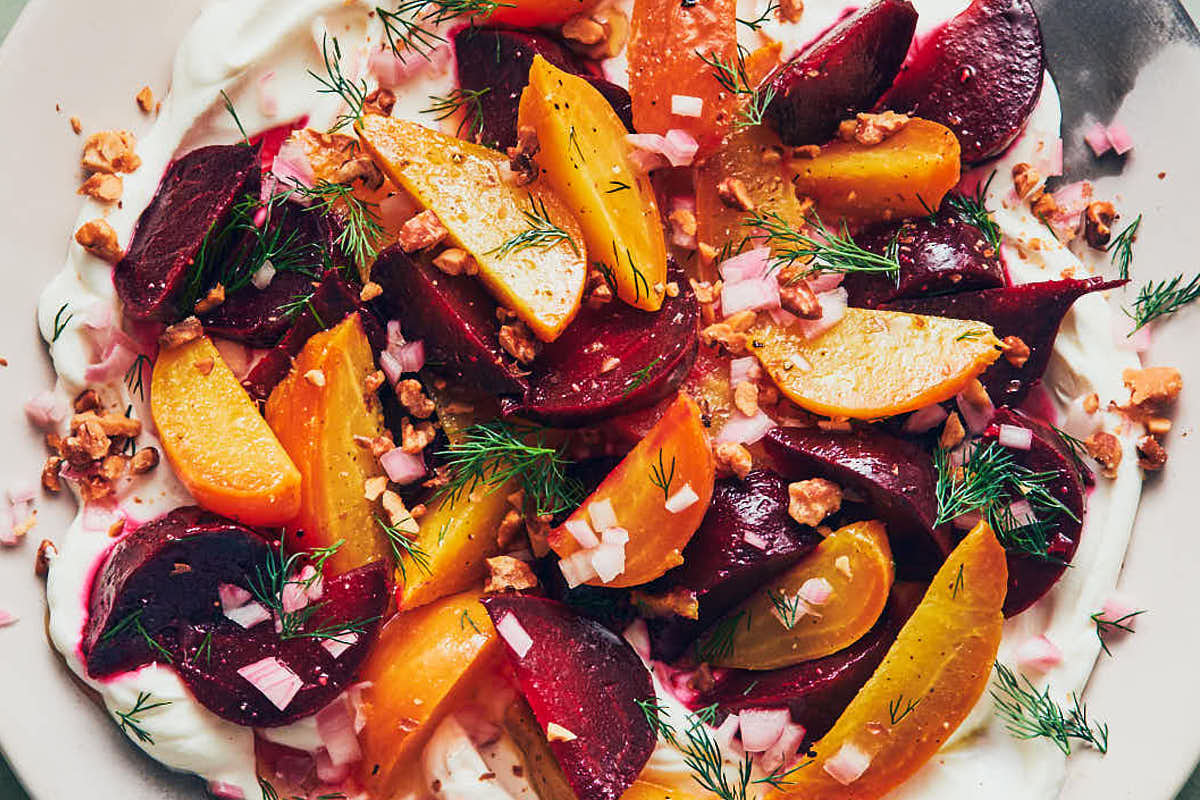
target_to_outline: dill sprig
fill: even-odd
[[[202,655],[205,657],[207,664],[211,665],[212,649],[212,644],[213,630],[209,629],[196,651],[193,663],[197,663]]]
[[[736,774],[732,780],[725,770],[725,759],[719,744],[705,726],[714,722],[717,708],[715,704],[695,712],[693,721],[680,734],[664,717],[667,709],[653,701],[635,701],[641,709],[647,722],[656,734],[678,750],[696,783],[722,800],[749,800],[749,788],[752,783],[752,764],[749,754],[737,765]]]
[[[806,275],[821,272],[850,273],[871,273],[894,277],[899,275],[900,267],[894,247],[890,247],[887,254],[881,255],[860,247],[853,239],[845,222],[841,223],[840,234],[827,229],[815,211],[809,221],[815,236],[791,227],[785,219],[776,212],[756,212],[742,221],[745,226],[759,230],[751,238],[764,238],[772,250],[772,265],[776,268],[794,265],[797,261],[807,265]]]
[[[709,633],[695,643],[695,650],[696,660],[700,662],[710,662],[726,658],[734,652],[734,639],[738,626],[744,618],[749,629],[750,617],[746,611],[741,611],[733,615],[725,617],[715,624]]]
[[[610,188],[605,191],[605,194],[611,194],[627,190],[631,190],[631,186],[623,181],[615,180],[610,180],[609,183]]]
[[[531,209],[522,209],[523,217],[527,225],[527,229],[516,234],[495,248],[486,252],[485,255],[495,253],[501,258],[505,258],[512,253],[535,247],[544,249],[565,241],[575,254],[579,253],[578,247],[567,231],[557,225],[551,220],[544,201],[529,194]]]
[[[482,135],[484,128],[482,97],[491,91],[491,86],[476,90],[456,88],[445,96],[429,95],[430,107],[422,109],[422,113],[433,114],[436,121],[441,121],[461,112],[462,116],[454,134],[459,137],[465,125],[470,124],[469,132],[471,140],[478,140]]]
[[[170,652],[159,642],[155,639],[145,627],[142,621],[142,616],[145,611],[144,607],[131,612],[121,619],[100,637],[100,642],[105,642],[130,629],[144,640],[147,646],[163,657],[168,664],[172,664],[174,660]]]
[[[899,694],[895,700],[889,701],[888,708],[890,721],[893,726],[897,725],[917,707],[921,701],[920,699],[915,700],[909,699],[905,704],[903,694]]]
[[[767,590],[767,596],[781,624],[788,630],[792,630],[799,621],[807,612],[804,602],[798,593],[793,595],[781,590],[772,588]]]
[[[453,504],[481,485],[493,491],[515,478],[528,498],[533,502],[538,514],[552,514],[576,508],[583,499],[584,493],[580,483],[566,474],[567,461],[561,449],[546,445],[543,431],[538,428],[498,421],[473,424],[465,430],[462,441],[447,448],[439,454],[451,473],[450,481],[438,490],[437,496],[448,496]]]
[[[966,195],[955,192],[948,194],[945,201],[947,206],[965,222],[977,228],[993,250],[999,251],[1001,240],[1001,231],[985,204],[985,197],[996,173],[993,169],[986,182],[977,183],[975,190],[972,194]]]
[[[651,372],[664,357],[660,355],[648,364],[632,373],[628,383],[622,393],[622,397],[626,397],[637,389],[643,386],[649,381]]]
[[[1200,274],[1195,275],[1188,283],[1183,284],[1183,274],[1157,283],[1151,281],[1143,286],[1136,297],[1132,312],[1125,309],[1125,313],[1134,320],[1134,328],[1129,335],[1156,319],[1174,312],[1200,298]]]
[[[468,609],[462,609],[460,616],[460,630],[465,630],[468,624],[477,634],[482,632],[472,618]]]
[[[711,68],[713,76],[724,89],[743,101],[734,126],[739,129],[763,124],[766,111],[776,94],[774,87],[770,84],[756,87],[751,86],[745,64],[746,50],[739,45],[734,59],[726,61],[711,53],[705,55],[696,50],[696,55]]]
[[[419,570],[427,575],[431,575],[430,556],[409,534],[397,525],[390,525],[376,515],[376,522],[387,537],[397,566],[400,570],[402,578],[407,579],[405,560],[411,560]],[[404,522],[412,522],[415,528],[417,522],[410,516]]]
[[[1076,516],[1050,490],[1050,485],[1059,476],[1053,471],[1034,472],[1017,463],[1011,451],[994,441],[975,447],[959,468],[951,466],[949,452],[940,448],[935,451],[934,462],[937,475],[935,490],[938,506],[934,527],[950,521],[963,514],[981,512],[1006,549],[1047,560],[1055,560],[1047,552],[1049,537],[1059,515]],[[1010,507],[1012,498],[1021,498],[1028,502],[1033,514],[1033,519],[1016,519]]]
[[[63,303],[56,312],[53,322],[53,331],[51,343],[56,342],[60,337],[74,316],[73,312],[68,313],[69,307],[69,303]]]
[[[1071,740],[1078,740],[1090,745],[1104,754],[1108,747],[1108,727],[1101,723],[1093,723],[1088,719],[1086,707],[1075,692],[1071,694],[1072,707],[1067,710],[1051,699],[1049,687],[1039,691],[1029,679],[1024,677],[1020,679],[1004,664],[996,661],[997,684],[992,692],[996,713],[1006,722],[1006,730],[1014,737],[1020,739],[1048,738],[1066,755],[1071,755]]]
[[[255,566],[255,574],[248,578],[249,588],[255,599],[276,615],[280,640],[300,638],[341,641],[338,637],[353,633],[361,635],[375,618],[366,618],[328,623],[314,627],[309,624],[316,613],[325,606],[325,602],[310,603],[303,608],[293,611],[284,611],[282,596],[286,586],[293,585],[306,590],[322,577],[324,563],[339,550],[345,540],[340,540],[331,545],[285,555],[282,542],[268,548],[268,554],[264,564]],[[315,571],[311,577],[300,580],[301,567],[311,565]]]
[[[675,475],[676,467],[676,459],[674,455],[671,458],[669,470],[664,464],[664,460],[662,448],[660,448],[658,452],[657,464],[651,464],[651,483],[662,490],[664,495],[664,500],[669,499],[670,493],[670,487]]]
[[[242,137],[241,144],[248,147],[251,145],[250,140],[245,128],[242,123],[232,101],[224,89],[220,93],[226,110],[233,120]]]
[[[267,779],[261,776],[257,776],[262,796],[262,800],[285,800]],[[314,799],[308,796],[294,795],[287,796],[286,800],[346,800],[347,796],[344,792],[334,792],[317,795]]]
[[[775,0],[770,0],[767,6],[757,18],[751,19],[737,18],[737,23],[745,26],[752,31],[757,32],[764,25],[769,22],[772,16],[779,8],[779,3]]]
[[[142,725],[141,715],[151,710],[169,705],[172,701],[166,700],[152,701],[152,693],[143,691],[139,693],[134,706],[127,711],[115,711],[114,713],[122,730],[133,735],[142,743],[153,745],[154,741],[152,736]]]
[[[144,379],[143,381],[144,368],[150,364],[150,358],[143,354],[138,354],[128,370],[125,372],[124,381],[131,394],[136,392],[140,399],[144,400]]]
[[[640,298],[643,291],[648,298],[651,294],[651,288],[645,274],[634,262],[630,248],[626,247],[626,262],[632,275],[635,292],[635,302]],[[616,278],[612,266],[604,270],[605,279],[616,294]],[[614,258],[614,265],[620,266],[621,260],[616,243],[614,239],[611,244]]]
[[[964,566],[961,562],[954,582],[951,588],[951,595],[952,599],[957,599],[957,595],[964,587]]]
[[[307,73],[319,82],[318,93],[339,95],[348,109],[338,115],[328,132],[332,133],[359,122],[362,118],[369,89],[365,80],[352,81],[343,74],[341,66],[342,55],[337,37],[329,37],[325,35],[322,42],[322,52],[326,75],[323,76],[309,69]],[[330,38],[332,39],[332,58],[328,45]]]
[[[302,199],[310,212],[327,213],[337,213],[343,224],[343,230],[334,242],[359,266],[369,264],[378,253],[378,243],[386,233],[377,211],[377,205],[356,197],[352,185],[330,182],[322,179],[311,187],[298,185],[277,196],[286,199],[296,196]]]
[[[515,7],[515,3],[496,0],[403,0],[393,12],[377,6],[375,11],[383,23],[387,40],[395,55],[403,62],[408,54],[414,53],[428,60],[430,51],[446,40],[435,28],[453,19],[469,18],[473,21],[487,19],[497,9]]]
[[[1074,466],[1081,480],[1086,481],[1091,472],[1085,460],[1087,453],[1086,445],[1083,441],[1051,423],[1050,426],[1059,439],[1070,456]]]
[[[1093,613],[1089,617],[1095,626],[1095,631],[1104,652],[1108,655],[1112,655],[1104,635],[1118,631],[1129,633],[1136,633],[1135,628],[1131,625],[1131,620],[1145,613],[1145,609],[1131,612],[1115,620],[1104,619],[1104,611]]]
[[[1142,221],[1142,215],[1140,214],[1108,244],[1105,251],[1111,253],[1110,262],[1118,267],[1120,277],[1127,280],[1130,276],[1130,269],[1133,255],[1132,248]]]

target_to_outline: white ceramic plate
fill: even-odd
[[[174,49],[203,0],[104,0],[33,0],[0,50],[0,108],[6,109],[0,167],[5,195],[0,221],[4,286],[0,296],[0,353],[10,364],[0,370],[0,440],[9,454],[0,463],[0,488],[36,480],[45,451],[25,422],[20,406],[32,393],[50,384],[52,374],[34,323],[34,305],[43,285],[61,267],[77,209],[79,139],[67,121],[77,115],[88,131],[118,127],[144,132],[150,121],[135,108],[134,95],[144,83],[164,94]],[[1086,694],[1092,713],[1111,724],[1110,752],[1104,759],[1088,750],[1075,756],[1064,798],[1166,800],[1176,793],[1200,753],[1200,682],[1195,678],[1200,652],[1195,614],[1200,552],[1195,501],[1200,458],[1194,429],[1200,406],[1200,311],[1191,309],[1161,328],[1148,361],[1180,366],[1187,384],[1169,444],[1170,468],[1148,483],[1122,586],[1147,613],[1135,637],[1114,648],[1115,658],[1103,657]],[[0,551],[0,607],[20,614],[21,622],[0,631],[0,747],[35,800],[202,797],[201,783],[167,773],[130,746],[103,712],[71,678],[45,642],[43,584],[32,575],[36,544],[67,525],[70,501],[42,502],[38,526],[19,549]],[[1180,42],[1162,48],[1145,67],[1119,113],[1138,143],[1121,177],[1099,180],[1098,196],[1118,195],[1118,207],[1146,212],[1134,267],[1138,281],[1196,269],[1195,244],[1200,163],[1194,151],[1200,120],[1200,49]]]

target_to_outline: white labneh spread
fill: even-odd
[[[318,93],[308,70],[323,71],[321,47],[325,35],[339,37],[346,76],[367,78],[367,53],[385,40],[373,3],[348,0],[224,0],[210,4],[193,25],[176,54],[171,90],[152,129],[137,144],[143,166],[125,179],[123,204],[107,213],[122,246],[127,246],[137,219],[173,157],[203,144],[235,142],[238,135],[219,93],[226,90],[251,133],[307,117],[309,126],[325,129],[340,112],[338,96]],[[257,797],[254,731],[225,722],[198,704],[169,666],[152,665],[102,681],[90,680],[82,663],[80,644],[91,577],[110,546],[109,527],[123,515],[138,523],[193,501],[165,464],[125,489],[114,512],[81,511],[59,543],[47,580],[50,638],[76,675],[100,695],[111,713],[130,710],[144,691],[166,703],[138,717],[154,742],[134,742],[163,765]],[[1101,608],[1115,584],[1134,519],[1142,482],[1130,436],[1115,480],[1100,479],[1089,494],[1084,534],[1071,568],[1041,602],[1007,623],[999,659],[1013,664],[1012,652],[1029,638],[1043,634],[1062,650],[1063,662],[1044,676],[1060,699],[1083,688],[1100,648],[1089,615]],[[1055,798],[1065,776],[1066,758],[1047,742],[1014,740],[1002,731],[987,695],[934,760],[892,796],[925,800],[959,797],[965,789],[981,799],[1011,797],[1017,780],[1021,798]],[[1066,269],[1081,277],[1088,272],[1075,253],[1055,240],[1025,206],[1008,208],[1013,163],[1040,161],[1057,142],[1061,120],[1058,92],[1047,74],[1044,92],[1024,134],[997,164],[988,204],[1004,234],[1007,266],[1014,282],[1058,279]],[[1121,369],[1138,366],[1137,354],[1116,344],[1114,310],[1096,293],[1078,301],[1063,323],[1044,382],[1059,409],[1081,395],[1096,391],[1103,406],[1122,399]],[[119,314],[109,266],[72,244],[66,265],[44,291],[37,313],[45,340],[53,339],[55,312],[66,302],[77,312],[50,349],[58,379],[57,392],[64,403],[86,387],[85,369],[98,358],[86,321]],[[531,800],[535,795],[524,780],[479,781],[480,772],[513,775],[498,765],[517,762],[512,742],[502,734],[482,740],[452,716],[434,732],[418,766],[443,798]],[[394,114],[436,126],[426,109],[431,95],[446,95],[455,85],[453,56],[423,62],[397,87]],[[744,44],[753,47],[771,38],[782,41],[785,59],[835,21],[844,10],[842,3],[809,1],[799,24],[767,23],[760,33],[741,29]],[[650,780],[696,790],[679,753],[661,742],[645,770]],[[320,744],[312,719],[260,733],[272,741],[314,751]],[[919,36],[965,6],[963,0],[914,0],[920,13]],[[156,444],[147,406],[118,379],[102,390],[108,400],[131,404],[146,426],[142,446]],[[689,713],[655,681],[662,701],[679,727]],[[624,56],[604,64],[609,79],[625,84]],[[741,0],[739,17],[757,18],[766,0]],[[107,211],[87,200],[79,218],[80,224]]]

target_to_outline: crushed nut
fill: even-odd
[[[1006,360],[1013,366],[1017,368],[1023,367],[1027,362],[1031,353],[1029,346],[1020,338],[1016,336],[1010,335],[1004,337],[1001,341],[1001,346]]]
[[[397,493],[386,489],[381,495],[381,503],[390,520],[390,524],[399,531],[406,534],[415,534],[419,532],[419,526],[415,519],[405,505],[402,499]]]
[[[642,612],[650,617],[661,618],[676,616],[694,620],[698,619],[699,604],[696,592],[684,587],[677,587],[661,595],[639,590],[633,591],[630,596],[631,601]]]
[[[752,417],[756,415],[759,409],[758,402],[758,387],[755,383],[748,381],[740,381],[733,387],[733,398],[735,407],[743,414],[748,417]]]
[[[179,322],[166,328],[160,336],[158,341],[161,349],[172,349],[198,339],[203,335],[203,328],[198,318],[194,316],[190,316]]]
[[[554,722],[550,722],[547,726],[546,731],[548,742],[567,742],[576,740],[578,737],[567,728]]]
[[[793,158],[804,159],[814,159],[818,157],[821,149],[819,145],[810,144],[796,147],[792,152]]]
[[[607,36],[604,26],[587,15],[581,14],[573,17],[563,24],[561,31],[562,35],[565,39],[585,45],[594,45],[600,43]]]
[[[804,0],[779,0],[777,12],[779,17],[782,21],[794,23],[799,21],[803,14],[805,7]]]
[[[395,105],[396,99],[394,92],[389,89],[383,88],[377,88],[369,93],[364,99],[364,103],[363,108],[366,113],[372,113],[384,116],[390,116]]]
[[[371,301],[382,295],[383,291],[382,287],[377,283],[373,281],[367,281],[363,286],[360,292],[360,301],[366,303]]]
[[[34,571],[36,576],[41,577],[45,577],[48,573],[50,561],[57,557],[59,553],[55,545],[49,539],[43,539],[36,550]]]
[[[754,311],[748,310],[744,310],[725,317],[725,323],[731,326],[733,330],[740,333],[748,331],[757,322],[757,315]]]
[[[484,588],[485,593],[497,593],[509,590],[524,590],[533,588],[538,585],[537,579],[528,564],[514,557],[503,555],[485,559],[490,573]]]
[[[129,457],[121,454],[113,454],[105,457],[101,462],[98,469],[98,474],[105,479],[109,481],[115,481],[124,475],[128,466]]]
[[[520,322],[502,325],[499,331],[499,342],[502,348],[519,362],[527,365],[535,359],[538,353],[538,344],[526,326]]]
[[[1110,479],[1116,477],[1118,467],[1122,458],[1122,451],[1120,443],[1117,437],[1110,433],[1102,431],[1097,431],[1084,440],[1084,446],[1090,456],[1100,464],[1103,476]]]
[[[378,458],[396,447],[390,433],[386,431],[381,436],[375,437],[369,437],[358,435],[354,436],[354,440],[357,445],[370,451],[375,458]]]
[[[747,347],[748,339],[747,334],[735,331],[728,322],[720,322],[709,325],[701,330],[700,336],[703,344],[710,347],[716,344],[721,344],[731,355],[740,355],[745,353]]]
[[[53,493],[57,493],[61,491],[62,487],[60,474],[60,470],[63,463],[63,457],[51,454],[44,464],[41,474],[41,485],[47,491]]]
[[[624,49],[629,36],[630,24],[627,14],[619,8],[611,5],[607,5],[593,11],[590,17],[604,28],[604,35],[601,41],[593,45],[577,47],[586,57],[595,61],[602,61],[619,55]]]
[[[939,437],[939,446],[944,450],[949,450],[955,447],[965,439],[966,432],[959,416],[956,412],[951,412],[946,420],[942,431]]]
[[[398,242],[404,251],[409,253],[429,248],[440,243],[448,236],[448,232],[436,214],[430,209],[419,213],[405,222],[399,232]]]
[[[81,162],[82,167],[88,172],[123,173],[130,173],[138,169],[141,164],[141,158],[135,154],[136,138],[131,132],[111,130],[94,133],[85,140]]]
[[[436,438],[436,431],[432,423],[428,421],[423,421],[414,426],[406,416],[402,421],[401,430],[401,448],[405,453],[414,454],[420,453],[426,447]]]
[[[212,357],[205,357],[195,362],[194,366],[200,374],[205,376],[210,375],[216,363]]]
[[[1084,224],[1084,237],[1088,244],[1095,249],[1104,250],[1111,239],[1111,226],[1117,216],[1114,206],[1111,202],[1103,201],[1096,201],[1087,205],[1083,214]]]
[[[105,219],[93,219],[83,224],[75,233],[75,241],[90,253],[103,260],[114,263],[121,259],[122,252],[118,243],[117,234],[110,224]]]
[[[1092,392],[1084,397],[1081,404],[1085,413],[1090,415],[1096,413],[1099,409],[1100,404],[1098,393]]]
[[[369,501],[373,502],[379,499],[385,490],[387,489],[388,479],[385,475],[370,477],[364,481],[364,498]]]
[[[98,409],[100,405],[99,397],[95,390],[89,388],[80,393],[73,401],[73,408],[76,413],[81,413],[92,410]]]
[[[962,395],[965,400],[977,409],[987,409],[991,404],[991,400],[985,388],[978,378],[974,378],[963,388]]]
[[[674,228],[686,236],[690,237],[695,236],[698,229],[697,219],[694,212],[690,209],[686,208],[678,208],[670,212],[669,219]]]
[[[321,388],[326,385],[326,378],[324,372],[319,369],[311,369],[304,373],[303,377],[312,385],[316,387]]]
[[[518,509],[509,509],[497,529],[497,543],[501,551],[507,551],[512,545],[518,541],[520,533],[524,527],[523,516]]]
[[[74,435],[67,438],[64,443],[64,447],[72,464],[82,466],[80,459],[86,457],[83,463],[89,463],[97,460],[107,455],[111,442],[99,420],[95,415],[84,415],[77,426],[72,424]]]
[[[823,312],[820,302],[816,295],[805,281],[786,281],[780,281],[779,290],[781,305],[787,311],[803,319],[819,319]]]
[[[38,511],[35,509],[30,511],[28,516],[13,525],[11,531],[14,536],[21,538],[28,534],[36,525],[37,521]]]
[[[888,110],[880,113],[858,113],[853,123],[851,138],[861,144],[868,146],[873,146],[881,143],[902,129],[910,120],[909,116]]]
[[[1051,194],[1045,193],[1041,193],[1031,200],[1031,209],[1036,217],[1042,220],[1046,220],[1059,213],[1059,207],[1056,200]]]
[[[723,204],[730,208],[745,212],[754,211],[755,205],[743,181],[733,177],[725,177],[718,183],[717,194]]]
[[[145,447],[136,451],[130,460],[129,465],[130,472],[135,475],[145,474],[156,468],[160,461],[159,451],[154,447]]]
[[[219,281],[194,306],[194,313],[198,315],[206,313],[214,309],[224,303],[226,296],[224,287]]]
[[[350,185],[359,180],[365,188],[372,191],[376,191],[382,188],[385,179],[380,169],[370,157],[360,156],[346,161],[335,170],[332,176],[332,182],[345,185]]]
[[[788,515],[801,524],[815,527],[827,517],[840,509],[842,500],[842,491],[835,483],[823,478],[814,478],[792,483],[788,485],[789,499]]]
[[[1131,390],[1130,406],[1140,414],[1148,414],[1155,415],[1163,410],[1177,399],[1182,389],[1182,378],[1178,369],[1171,367],[1149,367],[1142,369],[1125,369],[1122,375],[1125,386]]]
[[[364,376],[364,391],[368,394],[375,394],[382,386],[386,379],[384,373],[380,370],[376,370]]]
[[[679,296],[680,291],[678,283],[675,281],[668,281],[665,286],[665,292],[668,297],[675,298]]]
[[[415,379],[406,379],[399,382],[396,387],[398,397],[402,405],[415,417],[423,419],[430,417],[436,409],[435,403],[425,395],[421,383]]]
[[[1152,417],[1143,422],[1148,433],[1157,437],[1163,436],[1170,432],[1172,425],[1171,420],[1164,417]]]
[[[145,113],[151,113],[155,107],[154,95],[152,89],[148,85],[143,87],[134,98],[140,110]]]
[[[532,552],[539,558],[543,557],[549,553],[550,549],[548,542],[550,530],[551,515],[543,514],[530,519],[526,518],[526,531]]]
[[[86,179],[79,189],[78,194],[88,196],[105,203],[113,203],[121,198],[123,191],[123,180],[120,176],[109,173],[94,173]]]
[[[613,288],[600,270],[589,270],[587,282],[585,288],[585,303],[591,310],[597,310],[611,302],[614,296]]]
[[[448,248],[433,259],[434,265],[443,273],[454,276],[461,275],[478,275],[478,264],[468,252],[459,248]]]
[[[538,166],[534,158],[540,150],[540,144],[538,140],[536,130],[531,126],[523,125],[518,127],[516,147],[509,147],[506,151],[510,161],[509,166],[516,177],[516,183],[520,186],[528,185],[538,178]]]
[[[619,357],[612,356],[605,359],[601,364],[600,371],[602,374],[611,371],[620,365],[621,361]]]
[[[753,464],[751,453],[743,445],[733,442],[721,442],[714,447],[714,455],[718,471],[724,474],[732,474],[740,478],[745,478],[752,468]]]
[[[1138,463],[1145,471],[1158,471],[1164,467],[1168,457],[1165,448],[1152,436],[1146,435],[1137,439],[1136,448],[1139,456]]]
[[[1043,180],[1038,170],[1028,163],[1021,162],[1012,166],[1012,177],[1017,196],[1023,199],[1029,196],[1042,184]]]
[[[73,132],[77,135],[81,133],[83,128],[81,121],[77,116],[71,116],[69,119],[69,123]]]

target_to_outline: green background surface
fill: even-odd
[[[6,761],[0,756],[0,800],[29,800],[15,779]],[[27,0],[0,0],[0,40],[6,35]],[[1187,785],[1176,800],[1200,800],[1200,771],[1193,774]],[[1200,11],[1200,0],[1184,0],[1183,4],[1195,19]],[[57,798],[47,798],[44,800],[60,800]]]

